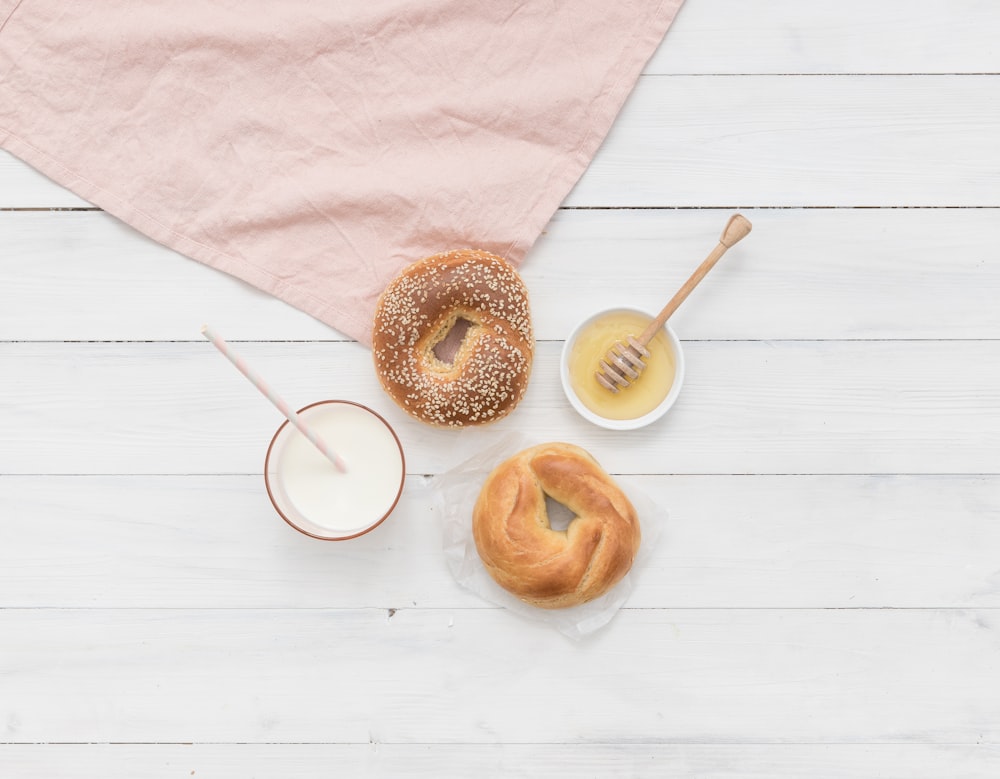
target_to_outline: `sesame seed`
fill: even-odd
[[[534,347],[527,291],[515,269],[500,257],[478,250],[458,250],[435,256],[409,266],[389,284],[377,303],[373,354],[380,383],[392,398],[406,398],[405,409],[417,418],[435,424],[456,427],[500,419],[516,406],[526,389]],[[442,363],[432,352],[460,317],[472,323],[452,364]]]

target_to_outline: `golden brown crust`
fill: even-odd
[[[373,331],[373,356],[378,380],[393,400],[412,416],[435,426],[457,427],[492,422],[508,414],[519,403],[528,385],[534,346],[527,290],[513,266],[495,255],[480,250],[459,250],[436,255],[409,266],[387,286],[377,302]],[[452,363],[441,362],[433,351],[461,317],[471,324]]]
[[[527,603],[544,608],[560,608],[578,605],[602,596],[624,577],[630,569],[642,538],[635,509],[616,483],[584,449],[567,443],[549,443],[526,449],[498,466],[486,479],[473,511],[473,537],[485,568],[499,585]],[[546,494],[572,511],[576,516],[564,532],[551,529],[545,506]]]

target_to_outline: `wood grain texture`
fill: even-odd
[[[577,207],[876,206],[1000,206],[996,177],[1000,169],[1000,76],[972,75],[911,78],[892,76],[642,76],[594,161],[564,203]],[[0,153],[0,207],[39,207],[87,205],[8,155]]]
[[[752,76],[740,77],[678,76],[642,78],[590,167],[565,202],[576,207],[729,206],[998,206],[1000,195],[996,182],[1000,166],[1000,147],[992,140],[1000,134],[1000,78],[991,76],[928,76],[920,78],[865,76]]]
[[[478,743],[841,743],[976,743],[1000,740],[1000,684],[998,612],[985,610],[623,610],[607,629],[576,645],[550,628],[498,610],[357,610],[2,610],[4,689],[0,712],[8,742],[165,742]]]
[[[296,407],[332,396],[364,402],[386,416],[403,441],[409,473],[436,473],[451,467],[513,429],[528,432],[536,441],[565,440],[587,448],[614,473],[1000,473],[1000,390],[994,367],[1000,363],[1000,341],[793,342],[687,342],[687,376],[677,405],[658,423],[623,436],[586,423],[569,408],[558,381],[559,343],[540,343],[528,392],[516,411],[496,425],[456,431],[429,427],[405,415],[379,390],[367,350],[354,343],[245,343],[240,351]],[[0,343],[0,425],[4,429],[0,473],[163,473],[261,473],[265,449],[279,421],[273,408],[207,343]]]
[[[377,608],[493,608],[455,583],[442,558],[442,524],[434,509],[432,481],[410,477],[401,503],[388,522],[369,535],[345,544],[317,543],[286,526],[271,509],[260,476],[74,477],[2,476],[0,490],[0,608]],[[642,491],[671,514],[662,536],[635,570],[629,608],[1000,608],[1000,567],[995,552],[1000,545],[1000,477],[748,476],[653,476],[629,478],[625,486]]]
[[[795,0],[757,0],[753,2],[731,2],[727,0],[699,0],[684,3],[668,34],[667,43],[659,48],[644,71],[650,74],[703,74],[902,73],[979,73],[1000,71],[995,45],[995,35],[1000,26],[1000,8],[991,0],[960,0],[944,3],[933,0],[841,0],[837,4],[805,3]]]
[[[994,237],[1000,205],[1000,5],[990,0],[843,2],[688,0],[589,170],[530,253],[522,270],[533,298],[540,352],[526,402],[495,430],[434,431],[404,417],[379,391],[365,350],[305,315],[229,277],[165,250],[100,211],[0,212],[0,778],[172,777],[467,776],[976,779],[1000,776],[1000,521],[1000,255]],[[671,512],[662,538],[640,570],[628,605],[606,629],[579,644],[480,600],[455,584],[445,565],[429,479],[512,430],[579,443]],[[196,332],[206,320],[231,340],[296,404],[336,395],[364,400],[389,417],[404,440],[412,474],[397,513],[371,535],[345,545],[317,543],[290,530],[270,510],[259,475],[276,413]],[[558,351],[583,312],[626,301],[655,312],[701,259],[736,206],[745,209],[755,228],[671,320],[685,343],[689,376],[678,406],[659,424],[625,437],[587,425],[569,410],[557,383]],[[0,208],[81,208],[87,204],[0,151]]]
[[[246,779],[249,775],[257,779],[328,779],[331,775],[392,779],[402,776],[465,779],[471,776],[495,776],[510,779],[655,776],[661,779],[803,779],[845,779],[876,776],[880,779],[938,779],[955,776],[964,779],[994,779],[1000,767],[1000,749],[990,745],[874,744],[870,745],[722,744],[495,744],[473,745],[372,743],[361,745],[300,744],[233,745],[223,744],[149,745],[98,744],[80,745],[0,745],[0,773],[20,779],[43,779],[71,775],[76,779],[134,779],[139,765],[144,779]]]
[[[784,209],[747,211],[755,226],[752,235],[739,244],[671,319],[682,339],[1000,339],[996,302],[1000,297],[1000,253],[991,235],[999,214],[993,209]],[[340,340],[342,335],[285,304],[211,268],[186,259],[150,241],[103,212],[0,212],[0,337],[4,340],[197,340],[200,323],[210,321],[231,340]],[[708,250],[731,213],[727,210],[563,210],[557,214],[521,268],[532,297],[535,334],[541,340],[564,340],[585,314],[625,301],[654,313]],[[565,296],[575,301],[572,307],[551,304]]]

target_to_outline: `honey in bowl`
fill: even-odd
[[[676,362],[666,331],[661,329],[647,345],[650,355],[646,360],[646,368],[630,386],[613,393],[599,384],[595,377],[601,361],[615,343],[640,334],[654,317],[634,310],[620,309],[607,312],[593,319],[575,337],[567,361],[570,385],[581,403],[594,414],[608,420],[628,420],[640,418],[653,411],[665,400],[675,380]]]

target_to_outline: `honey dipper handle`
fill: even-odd
[[[703,279],[725,253],[730,248],[750,233],[752,226],[750,222],[740,214],[735,214],[727,223],[717,245],[662,310],[656,318],[651,322],[637,339],[642,346],[646,346],[693,290]]]

